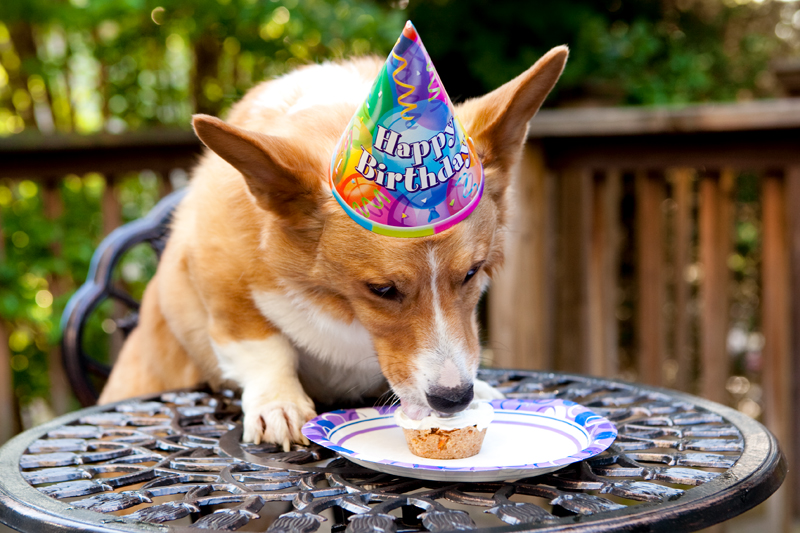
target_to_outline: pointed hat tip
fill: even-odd
[[[409,19],[406,23],[403,29],[402,34],[406,37],[412,40],[416,40],[417,34],[415,27]]]
[[[443,232],[468,217],[480,201],[484,188],[484,172],[472,141],[455,114],[455,110],[413,24],[408,21],[362,105],[357,110],[342,136],[331,159],[330,178],[332,194],[347,215],[367,230],[387,236],[400,237],[423,237]]]

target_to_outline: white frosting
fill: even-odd
[[[474,426],[479,430],[487,428],[491,422],[494,414],[494,409],[488,402],[482,401],[473,401],[466,409],[453,415],[442,417],[433,413],[419,420],[415,420],[407,416],[400,406],[394,411],[394,419],[396,424],[402,428],[416,430],[426,430],[437,428],[444,430],[451,430]]]

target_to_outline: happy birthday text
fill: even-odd
[[[440,183],[444,183],[463,168],[469,168],[471,164],[468,147],[465,141],[461,142],[459,151],[450,158],[444,151],[445,147],[453,147],[456,141],[452,118],[443,131],[428,139],[409,143],[402,142],[402,134],[393,130],[378,126],[373,143],[373,149],[389,156],[410,159],[410,165],[402,172],[387,171],[387,166],[383,163],[379,163],[375,157],[362,146],[362,152],[355,170],[366,179],[372,180],[389,190],[396,191],[396,183],[403,182],[408,193],[428,189]],[[442,166],[438,173],[430,172],[425,164],[425,159],[432,154],[434,162],[439,162]]]

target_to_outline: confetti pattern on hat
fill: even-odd
[[[453,106],[413,25],[407,22],[400,37],[382,68],[366,100],[359,108],[342,136],[332,157],[330,177],[333,195],[348,215],[365,228],[380,234],[398,237],[419,237],[440,233],[466,218],[479,203],[484,187],[484,173],[471,139],[455,115]]]

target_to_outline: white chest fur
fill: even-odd
[[[356,320],[349,324],[334,318],[298,294],[254,291],[253,298],[261,313],[287,337],[298,348],[300,378],[308,394],[314,399],[326,402],[356,399],[379,388],[384,381],[370,335],[364,327]]]

